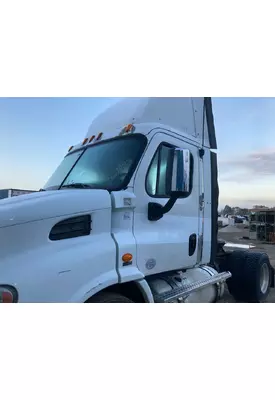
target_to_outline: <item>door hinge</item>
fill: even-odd
[[[205,151],[202,147],[200,150],[199,148],[199,157],[202,159],[205,153]]]
[[[199,202],[200,210],[203,210],[204,206],[204,194],[205,193],[201,194],[199,198]]]

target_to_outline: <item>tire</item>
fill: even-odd
[[[107,292],[103,292],[98,294],[97,294],[88,301],[88,303],[133,303],[133,301],[126,297],[117,293]]]
[[[273,270],[270,264],[269,257],[264,253],[252,253],[245,251],[236,251],[228,255],[227,258],[221,266],[222,270],[231,272],[232,276],[227,282],[228,290],[237,302],[259,303],[265,301],[270,291]]]

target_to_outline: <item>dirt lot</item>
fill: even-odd
[[[226,232],[226,230],[221,229],[219,232],[219,238],[229,242],[241,244],[251,244],[257,247],[248,250],[252,252],[255,251],[266,252],[270,259],[271,264],[275,269],[275,245],[269,244],[264,244],[251,240],[241,239],[245,236],[249,235],[248,229],[243,229],[243,227],[239,227],[237,232]],[[226,289],[226,292],[223,299],[221,302],[229,303],[233,303],[235,302],[231,295],[230,295]],[[272,288],[269,296],[266,301],[268,303],[275,303],[275,289]]]

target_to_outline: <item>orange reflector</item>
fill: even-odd
[[[91,136],[90,140],[89,138],[89,143],[90,143],[94,140],[95,136],[94,134],[93,136]]]
[[[126,134],[127,133],[129,132],[133,129],[133,125],[132,124],[128,124],[125,129]]]
[[[119,136],[122,136],[126,134],[133,133],[135,130],[135,128],[133,124],[129,124],[125,126],[124,127],[120,133]]]
[[[82,145],[84,145],[88,142],[88,138],[85,138],[82,143]]]
[[[69,153],[73,148],[75,146],[71,146],[68,150]]]
[[[97,137],[96,139],[97,141],[101,139],[103,134],[104,133],[100,132]]]
[[[13,303],[13,296],[11,292],[9,291],[2,291],[4,292],[0,293],[0,297],[1,303]]]
[[[124,254],[122,257],[122,261],[125,263],[131,262],[133,258],[132,254],[128,253]]]

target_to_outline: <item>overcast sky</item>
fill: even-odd
[[[1,149],[0,166],[1,170],[0,181],[0,188],[40,189],[61,160],[70,145],[78,142],[84,137],[93,118],[100,112],[117,100],[117,98],[49,98],[33,99],[29,98],[13,99],[0,98],[0,127]],[[273,133],[275,126],[275,98],[213,98],[213,105],[218,145],[219,174],[220,190],[220,206],[228,205],[251,206],[258,204],[275,205],[275,191],[274,187],[275,167],[275,137]]]
[[[219,178],[220,186],[220,206],[226,203],[230,205],[251,206],[258,204],[275,205],[275,190],[274,186],[275,178],[275,137],[274,133],[275,127],[275,98],[215,98],[213,102],[214,113],[217,137],[218,141]]]

